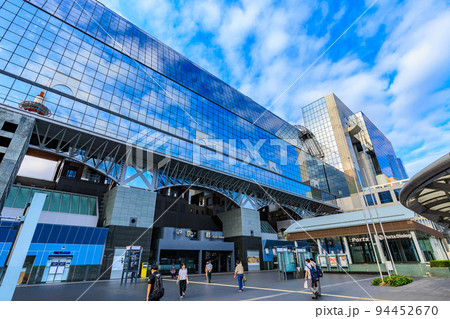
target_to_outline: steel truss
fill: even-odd
[[[41,120],[37,119],[33,131],[30,147],[53,153],[80,162],[97,170],[122,185],[126,185],[136,179],[142,179],[147,188],[154,191],[168,187],[181,186],[192,186],[211,190],[221,194],[230,200],[227,204],[228,208],[233,203],[243,208],[248,208],[256,210],[269,205],[276,205],[288,208],[303,218],[339,212],[339,208],[332,204],[329,204],[295,194],[261,185],[255,181],[243,179],[198,166],[192,163],[184,162],[168,157],[163,154],[151,153],[134,145],[129,145],[125,142],[90,132],[81,131],[77,129],[52,123],[47,120]],[[127,170],[130,166],[135,169],[135,173],[127,177]]]
[[[119,143],[111,141],[107,139],[80,131],[76,131],[70,128],[51,124],[41,125],[44,124],[36,120],[30,145],[33,148],[38,149],[65,157],[82,163],[106,175],[116,181],[120,175],[120,171],[126,161],[129,150],[127,151],[125,146]]]

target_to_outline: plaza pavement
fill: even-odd
[[[280,280],[277,271],[247,272],[247,282],[243,293],[238,293],[237,282],[232,273],[213,273],[212,283],[208,284],[204,275],[189,275],[190,281],[183,302],[196,301],[311,301],[311,293],[303,287],[303,280]],[[371,286],[370,281],[377,276],[366,274],[352,274],[353,279],[345,274],[331,274],[325,273],[322,279],[322,296],[318,301],[358,301],[383,300],[406,301],[415,300],[446,301],[450,300],[450,278],[429,277],[425,278],[414,278],[414,283],[401,287],[379,287]],[[67,301],[75,300],[92,301],[140,301],[145,300],[147,285],[146,279],[139,279],[137,283],[120,284],[120,280],[109,280],[93,282],[60,283],[18,286],[12,300],[52,301],[50,300]],[[174,301],[179,300],[178,286],[175,281],[165,276],[164,281],[165,292],[164,301]]]

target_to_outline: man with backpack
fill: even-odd
[[[160,272],[158,270],[158,266],[156,265],[152,265],[151,269],[151,273],[148,280],[147,297],[146,301],[158,301],[162,298],[164,294],[164,290],[162,276]]]
[[[310,262],[316,271],[318,276],[317,281],[316,279],[317,291],[317,296],[321,296],[321,289],[320,278],[324,277],[323,276],[323,272],[321,268],[318,264],[316,264],[315,260],[312,258],[310,258]]]
[[[317,286],[318,274],[316,270],[313,266],[309,259],[306,259],[305,274],[305,280],[308,284],[308,288],[312,291],[313,294],[312,299],[317,299],[318,297]]]

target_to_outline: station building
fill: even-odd
[[[288,123],[95,0],[64,1],[60,0],[0,0],[0,215],[10,219],[0,219],[0,266],[3,270],[14,235],[14,217],[19,216],[35,192],[47,193],[47,200],[24,267],[22,283],[78,280],[116,278],[121,276],[124,250],[130,245],[142,247],[141,262],[157,263],[163,272],[184,262],[192,272],[202,272],[206,261],[211,259],[215,271],[231,271],[236,260],[241,260],[246,270],[274,269],[278,263],[274,249],[281,246],[301,246],[312,251],[320,249],[316,242],[300,243],[286,240],[284,233],[289,233],[292,223],[342,213],[346,204],[355,202],[358,180],[366,187],[407,177],[401,162],[395,154],[390,143],[363,114],[354,114],[332,94],[321,102],[312,102],[311,110],[320,104],[329,107],[325,119],[304,109],[305,127]],[[34,178],[18,172],[23,163],[37,163],[44,160],[53,169],[47,178]],[[324,137],[332,134],[341,141],[332,152]],[[327,122],[339,121],[341,128],[328,124],[334,131],[322,131],[318,125]]]
[[[192,270],[202,272],[205,260],[211,260],[216,271],[228,271],[239,258],[249,271],[271,266],[263,261],[266,240],[279,240],[289,218],[299,219],[341,212],[336,200],[349,194],[345,173],[323,161],[322,153],[313,133],[303,127],[293,126],[112,11],[97,1],[0,0],[0,206],[2,227],[1,260],[6,260],[13,230],[7,218],[18,216],[33,192],[46,192],[48,201],[38,226],[45,236],[35,236],[27,261],[25,283],[65,280],[84,280],[102,272],[106,278],[117,276],[124,250],[129,244],[143,247],[141,260],[159,264],[163,271],[170,264],[188,263]],[[18,173],[24,161],[30,165],[46,160],[53,169],[49,177],[37,178]],[[64,237],[67,228],[70,236],[77,229],[80,237]]]

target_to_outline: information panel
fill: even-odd
[[[334,268],[338,267],[337,260],[337,259],[335,255],[328,255],[329,263],[330,267],[336,267]]]

